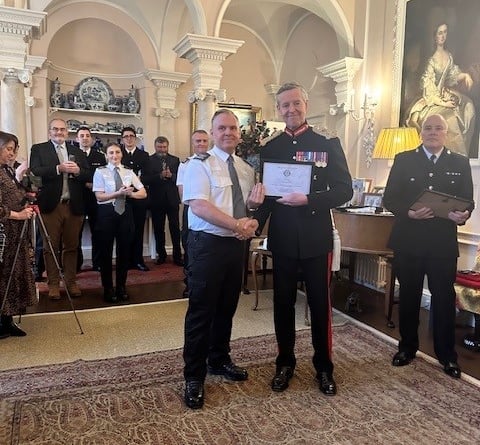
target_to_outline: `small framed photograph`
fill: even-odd
[[[380,193],[364,193],[362,197],[362,204],[363,206],[374,207],[382,207],[382,203],[383,195]]]
[[[373,179],[367,178],[353,178],[352,181],[353,195],[349,205],[354,206],[361,205],[361,202],[363,194],[370,192],[370,188],[373,182]]]
[[[380,194],[383,195],[385,190],[385,187],[387,186],[374,186],[372,189],[372,193]]]

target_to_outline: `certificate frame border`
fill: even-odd
[[[300,162],[292,160],[265,159],[261,159],[260,166],[260,181],[263,182],[263,178],[264,166],[265,163],[280,164],[303,165],[307,165],[311,167],[310,178],[310,190],[309,194],[311,193],[312,181],[314,175],[314,171],[315,163],[313,162]],[[282,197],[275,195],[266,195],[264,196],[275,198]]]

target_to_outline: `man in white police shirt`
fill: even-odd
[[[230,380],[241,381],[248,379],[247,370],[234,364],[230,356],[230,341],[233,316],[236,310],[241,288],[244,248],[244,240],[253,237],[258,226],[257,221],[246,216],[247,208],[257,208],[264,200],[264,190],[261,184],[254,184],[254,171],[247,163],[233,153],[241,138],[238,119],[230,110],[220,109],[213,115],[211,135],[215,146],[204,155],[198,155],[187,164],[183,189],[183,200],[189,207],[188,266],[189,304],[185,320],[184,368],[186,405],[193,409],[202,408],[204,401],[204,391],[203,386],[207,370],[212,374],[221,375]]]

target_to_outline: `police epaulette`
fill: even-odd
[[[108,167],[106,166],[101,166],[97,167],[97,169],[104,169]]]
[[[279,136],[284,132],[280,130],[277,130],[269,136],[265,138],[263,138],[260,142],[260,146],[264,146],[269,142]]]
[[[313,132],[322,136],[323,136],[327,139],[329,139],[334,138],[338,136],[336,131],[334,130],[329,130],[326,128],[321,128],[313,126],[311,127],[313,131]]]
[[[188,163],[191,158],[189,157],[188,157],[182,161],[182,164]]]
[[[193,159],[197,159],[203,161],[204,161],[211,155],[208,153],[203,153],[199,154],[196,154]]]

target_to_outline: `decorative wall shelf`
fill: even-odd
[[[126,117],[134,117],[141,121],[141,115],[137,113],[131,113],[113,112],[107,111],[85,110],[75,109],[55,107],[50,107],[50,114],[57,112],[63,112],[79,114],[91,114],[107,116]]]

